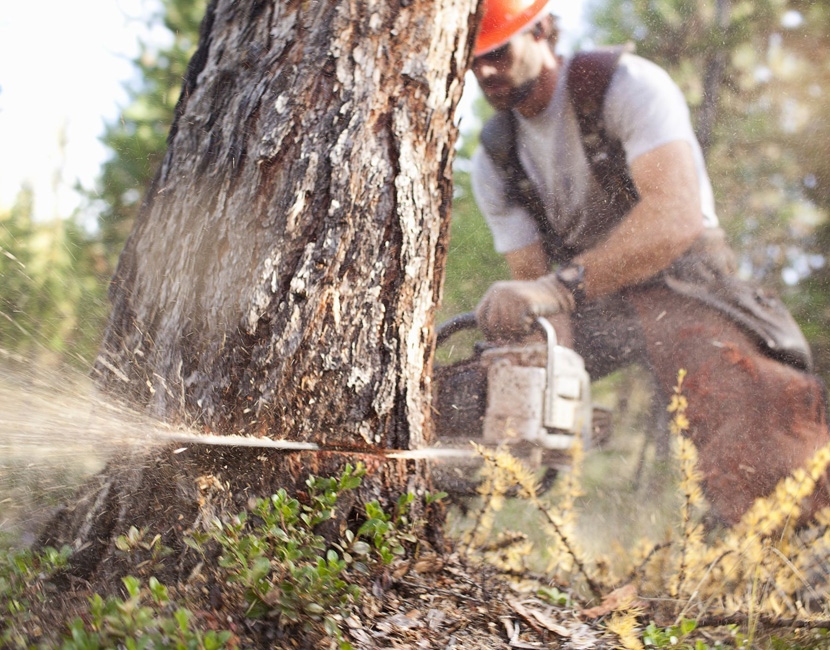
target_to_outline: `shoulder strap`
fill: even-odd
[[[553,226],[548,218],[544,203],[519,159],[516,132],[516,118],[511,110],[497,112],[484,126],[480,135],[480,141],[488,155],[498,168],[505,183],[506,198],[508,203],[520,205],[527,209],[536,224],[544,250],[549,262],[563,262],[569,260],[573,255],[554,231]]]
[[[629,173],[624,151],[621,143],[607,134],[603,116],[604,98],[622,53],[633,51],[633,44],[619,46],[578,53],[573,58],[569,68],[567,81],[569,96],[575,110],[582,137],[583,147],[595,178],[617,208],[615,212],[623,216],[638,200],[637,191]]]

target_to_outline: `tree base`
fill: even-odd
[[[341,473],[346,464],[362,464],[368,469],[359,488],[341,494],[335,518],[327,522],[321,533],[326,538],[338,536],[346,527],[356,528],[365,516],[364,504],[374,500],[389,508],[402,490],[423,496],[429,484],[428,465],[423,461],[388,459],[380,455],[338,452],[277,452],[259,449],[236,449],[190,446],[184,449],[169,446],[149,453],[137,453],[115,459],[80,491],[74,502],[63,507],[44,530],[37,545],[59,547],[67,544],[74,549],[69,575],[88,582],[95,588],[109,589],[136,569],[118,549],[115,542],[135,527],[146,544],[155,539],[157,548],[167,547],[174,553],[162,563],[166,570],[157,577],[178,579],[192,570],[197,560],[189,558],[184,540],[190,532],[206,530],[215,519],[227,518],[248,508],[259,498],[265,498],[283,488],[302,502],[306,495],[308,476],[332,476]],[[426,530],[433,546],[442,547],[443,508],[435,506],[424,509],[423,499],[414,499],[412,516],[426,520]]]

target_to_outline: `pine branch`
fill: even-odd
[[[619,582],[615,588],[619,587],[632,582],[639,576],[643,574],[647,565],[658,552],[671,546],[675,543],[671,541],[667,541],[653,546],[647,555],[638,566],[634,567],[625,579]]]
[[[550,513],[537,502],[535,504],[537,508],[543,515],[559,537],[566,551],[570,555],[593,595],[601,600],[602,594],[601,588],[592,580],[586,568],[575,551],[571,546],[567,537]]]

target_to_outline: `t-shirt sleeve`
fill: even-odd
[[[680,141],[694,142],[695,138],[686,101],[678,87],[665,71],[654,63],[627,53],[622,57],[606,94],[603,115],[610,135],[618,137],[624,146],[628,165],[639,156],[669,142]]]
[[[532,217],[520,206],[509,204],[505,197],[504,184],[495,164],[480,146],[473,155],[471,177],[474,198],[491,231],[496,252],[503,254],[518,250],[535,242],[539,239],[536,225]]]

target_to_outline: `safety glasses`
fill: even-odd
[[[507,43],[495,49],[475,57],[474,62],[489,63],[498,63],[506,58],[510,51],[511,45],[511,41],[508,41]]]

